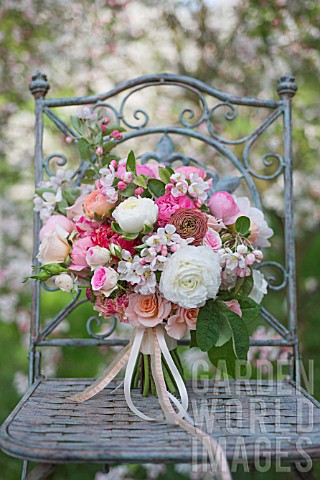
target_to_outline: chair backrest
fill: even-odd
[[[142,164],[151,160],[169,164],[179,161],[186,165],[199,163],[212,177],[212,192],[222,190],[232,192],[239,188],[246,188],[255,206],[262,209],[262,204],[257,186],[264,188],[266,182],[284,177],[284,264],[271,260],[266,261],[260,266],[272,272],[267,276],[270,290],[279,291],[285,290],[287,301],[287,326],[264,306],[260,314],[268,324],[274,328],[279,335],[279,339],[251,340],[251,346],[287,346],[292,349],[290,377],[299,384],[299,360],[296,313],[295,262],[293,223],[291,101],[297,89],[294,78],[288,74],[280,78],[277,90],[280,98],[270,100],[235,96],[221,92],[194,78],[170,74],[158,74],[139,77],[121,84],[105,93],[83,97],[65,98],[45,98],[50,87],[44,74],[37,72],[32,78],[30,89],[35,99],[36,128],[35,161],[35,182],[37,187],[45,174],[52,175],[51,164],[62,166],[67,164],[66,155],[59,153],[51,153],[45,157],[43,151],[43,134],[45,117],[51,121],[64,136],[76,134],[61,111],[86,105],[96,108],[104,108],[113,118],[116,124],[126,129],[122,139],[117,141],[120,146],[139,139],[135,153],[139,154]],[[67,316],[86,301],[79,293],[69,304],[43,327],[40,317],[40,289],[49,287],[35,282],[33,286],[30,355],[30,383],[41,372],[41,347],[49,346],[121,345],[127,342],[122,339],[109,338],[114,331],[117,322],[114,318],[108,332],[97,334],[92,331],[93,322],[102,322],[99,317],[90,317],[86,324],[88,338],[54,338],[50,335]],[[258,140],[275,124],[281,141],[276,143],[271,139],[268,143],[277,148],[276,152],[265,153],[260,160],[252,158],[252,150]],[[193,158],[195,149],[194,142],[186,150],[184,144],[186,138],[205,146],[212,154],[212,164],[223,161],[223,177],[217,174],[216,169]],[[39,214],[34,214],[34,242],[33,265],[38,266],[37,256],[39,245],[39,232],[41,225]],[[159,94],[165,89],[166,95],[162,96],[154,118],[150,118],[148,112],[151,89],[154,96]],[[226,138],[221,131],[221,113],[230,132],[229,124],[235,126],[236,139]],[[87,162],[80,158],[74,177],[75,183],[88,167]],[[163,125],[167,118],[168,102],[172,102],[177,120]],[[252,129],[251,116],[246,115],[243,124],[238,113],[247,107],[255,118]],[[145,109],[137,107],[133,99],[137,94],[146,105]],[[148,138],[148,151],[141,151],[141,138]],[[131,121],[127,112],[130,102],[134,104]],[[181,93],[171,97],[168,92],[172,89]],[[193,107],[180,107],[182,99]],[[180,151],[175,151],[175,144],[179,145]],[[249,133],[242,133],[246,127]],[[200,159],[204,152],[200,149]]]

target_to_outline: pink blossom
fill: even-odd
[[[66,143],[71,144],[72,142],[72,138],[70,136],[66,136],[65,139]]]
[[[157,222],[159,226],[164,226],[169,223],[170,223],[170,219],[171,215],[181,208],[194,208],[194,202],[186,195],[181,196],[177,197],[172,196],[170,193],[168,193],[158,198],[155,202],[158,207],[158,218]]]
[[[84,210],[83,206],[88,196],[88,194],[81,194],[77,199],[73,205],[67,208],[66,207],[67,217],[70,219],[75,222],[83,215],[84,215]]]
[[[115,130],[111,132],[110,136],[116,139],[117,140],[121,140],[123,137],[121,133],[117,130]]]
[[[241,308],[239,303],[236,299],[232,299],[234,300],[224,302],[227,307],[232,311],[241,317],[242,317],[242,313]]]
[[[121,181],[118,182],[118,190],[122,191],[126,189],[127,185],[128,184],[124,183],[125,182],[121,180]]]
[[[222,245],[222,242],[219,233],[212,229],[213,228],[208,228],[208,229],[203,240],[203,245],[205,245],[209,246],[214,250],[216,251],[220,249]]]
[[[75,271],[80,271],[88,267],[86,259],[87,250],[94,245],[90,236],[85,237],[74,241],[71,254],[71,258],[72,264],[69,268]]]
[[[238,216],[239,216],[240,210],[235,200],[232,195],[227,192],[223,191],[214,193],[210,198],[208,202],[208,206],[210,210],[212,215],[216,218],[223,221],[227,225],[233,224]]]
[[[41,241],[42,241],[46,233],[51,232],[49,233],[53,233],[56,229],[56,225],[60,226],[62,228],[67,232],[70,234],[75,228],[75,224],[69,219],[63,215],[52,215],[41,229],[39,235]]]
[[[117,288],[117,284],[119,275],[113,268],[101,266],[95,270],[93,276],[91,280],[92,290],[100,292],[108,298],[112,292]]]
[[[144,191],[143,187],[139,187],[135,189],[135,195],[137,196],[142,195],[142,194]]]
[[[105,132],[107,128],[106,125],[102,124],[100,127],[101,131],[104,133]]]
[[[179,173],[184,173],[187,180],[188,179],[189,181],[191,173],[192,174],[197,174],[203,179],[205,179],[206,175],[207,175],[206,172],[201,169],[197,167],[191,166],[181,166],[178,168],[174,170]]]
[[[138,327],[153,327],[160,323],[167,318],[170,313],[172,306],[170,302],[158,294],[153,294],[143,295],[136,293],[129,295],[129,304],[126,310],[126,315],[133,326]]]
[[[104,152],[103,147],[100,146],[96,148],[96,154],[99,156],[103,155]]]

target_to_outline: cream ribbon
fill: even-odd
[[[134,330],[133,335],[128,345],[122,349],[108,367],[96,381],[82,392],[74,395],[67,399],[78,402],[82,402],[92,397],[98,393],[109,384],[125,365],[127,365],[124,380],[124,393],[126,401],[131,411],[144,420],[151,421],[158,421],[146,415],[136,408],[131,397],[131,386],[133,374],[140,350],[144,334],[147,330],[151,348],[151,368],[157,392],[160,405],[165,415],[166,421],[171,424],[176,424],[192,435],[202,440],[214,464],[217,468],[216,474],[219,479],[224,480],[232,480],[225,454],[221,446],[211,437],[199,428],[195,426],[193,421],[187,412],[188,406],[188,395],[185,384],[172,358],[165,339],[163,326],[159,325],[151,328],[139,328]],[[169,392],[167,390],[162,368],[162,353],[172,374],[179,391],[181,402]],[[177,414],[172,405],[173,403],[179,412]]]

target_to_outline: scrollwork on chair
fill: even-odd
[[[108,331],[100,334],[94,333],[91,328],[92,324],[95,323],[99,327],[103,324],[101,317],[96,316],[92,316],[87,320],[86,324],[86,328],[87,332],[92,338],[97,339],[105,339],[111,336],[114,331],[115,331],[117,323],[117,319],[115,317],[111,317],[110,320],[112,320],[112,323]]]

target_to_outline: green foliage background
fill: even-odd
[[[32,73],[39,68],[48,74],[53,96],[80,95],[104,91],[121,81],[143,74],[165,71],[195,76],[219,89],[240,95],[268,97],[275,96],[275,82],[286,70],[295,75],[299,88],[294,104],[295,193],[299,328],[304,362],[314,361],[314,394],[319,397],[320,383],[318,316],[320,305],[319,281],[320,219],[320,172],[318,159],[320,143],[320,114],[319,85],[320,63],[320,3],[316,0],[255,0],[249,1],[225,0],[166,0],[162,2],[82,0],[3,0],[0,5],[0,170],[2,234],[0,313],[0,360],[1,420],[6,417],[18,401],[27,370],[27,334],[30,305],[30,287],[20,285],[24,274],[30,273],[31,244],[33,125],[33,102],[27,87]],[[106,353],[87,349],[85,355],[75,349],[69,349],[45,359],[46,370],[51,374],[66,376],[94,376],[103,365]],[[282,215],[276,207],[279,186],[275,185],[267,193],[270,218],[276,233],[273,244],[281,249]],[[65,466],[58,469],[53,479],[93,479],[99,466]],[[8,480],[19,478],[21,462],[0,454],[1,479]],[[47,319],[53,315],[58,304],[64,305],[65,297],[45,294],[43,315]],[[84,328],[77,315],[69,317],[70,334],[82,336]],[[269,297],[277,314],[283,318],[283,298]],[[256,473],[251,475],[254,479],[279,477],[291,479],[291,474],[274,474],[270,472],[265,475]],[[132,467],[131,478],[145,478],[148,474],[140,467]],[[234,125],[240,132],[250,124],[250,118]],[[161,478],[181,478],[171,468]],[[238,473],[237,478],[247,478],[247,474]]]

